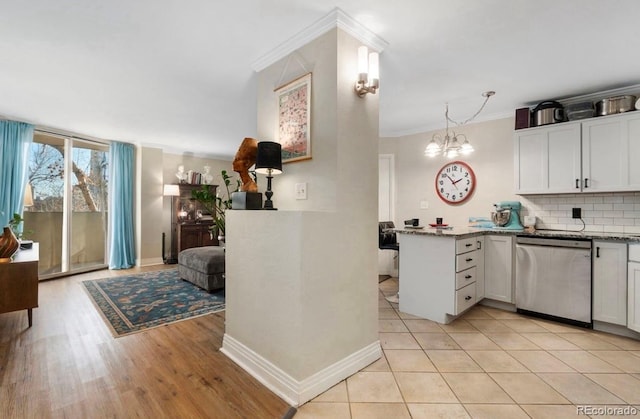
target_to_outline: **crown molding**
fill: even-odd
[[[253,70],[257,72],[261,71],[327,32],[334,28],[339,28],[363,43],[370,48],[380,53],[389,45],[386,41],[365,27],[339,8],[336,7],[330,12],[300,32],[279,45],[269,52],[260,57],[252,63]]]

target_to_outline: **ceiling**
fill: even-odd
[[[0,25],[0,116],[99,138],[161,146],[168,151],[180,151],[231,159],[243,137],[256,134],[256,76],[251,64],[338,7],[389,43],[380,57],[380,136],[397,136],[443,128],[445,103],[449,102],[451,118],[464,121],[480,107],[484,90],[496,91],[478,120],[512,116],[515,108],[548,99],[563,98],[640,83],[640,2],[636,0],[397,0],[336,0],[329,2],[318,0],[137,0],[58,0],[2,1]]]

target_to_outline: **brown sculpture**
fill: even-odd
[[[256,183],[249,174],[249,168],[255,164],[257,152],[257,145],[258,141],[255,139],[246,137],[242,142],[235,156],[233,163],[233,170],[239,173],[242,184],[240,190],[246,192],[257,192],[258,188]]]

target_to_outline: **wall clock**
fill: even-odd
[[[476,183],[475,175],[471,167],[466,163],[459,161],[455,161],[445,164],[437,173],[435,181],[435,186],[437,194],[443,201],[449,204],[458,204],[467,200],[473,193]]]

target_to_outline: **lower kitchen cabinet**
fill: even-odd
[[[640,244],[630,244],[629,247],[628,279],[628,308],[627,327],[632,330],[640,333]]]
[[[476,241],[477,254],[476,277],[476,299],[478,302],[485,297],[485,254],[484,245],[485,236],[479,236],[475,237]]]
[[[513,237],[510,235],[486,235],[484,238],[484,297],[491,299],[508,303],[514,303],[513,292],[513,281],[514,277],[513,260]]]
[[[457,239],[451,236],[444,236],[409,234],[400,234],[398,238],[401,250],[399,277],[399,307],[402,312],[441,323],[448,323],[477,302],[477,286],[478,264],[482,259],[482,249],[478,247],[479,236],[475,236]]]
[[[592,273],[593,287],[593,311],[592,316],[594,320],[625,326],[627,325],[627,244],[623,243],[603,241],[593,241],[592,248],[593,269]]]

